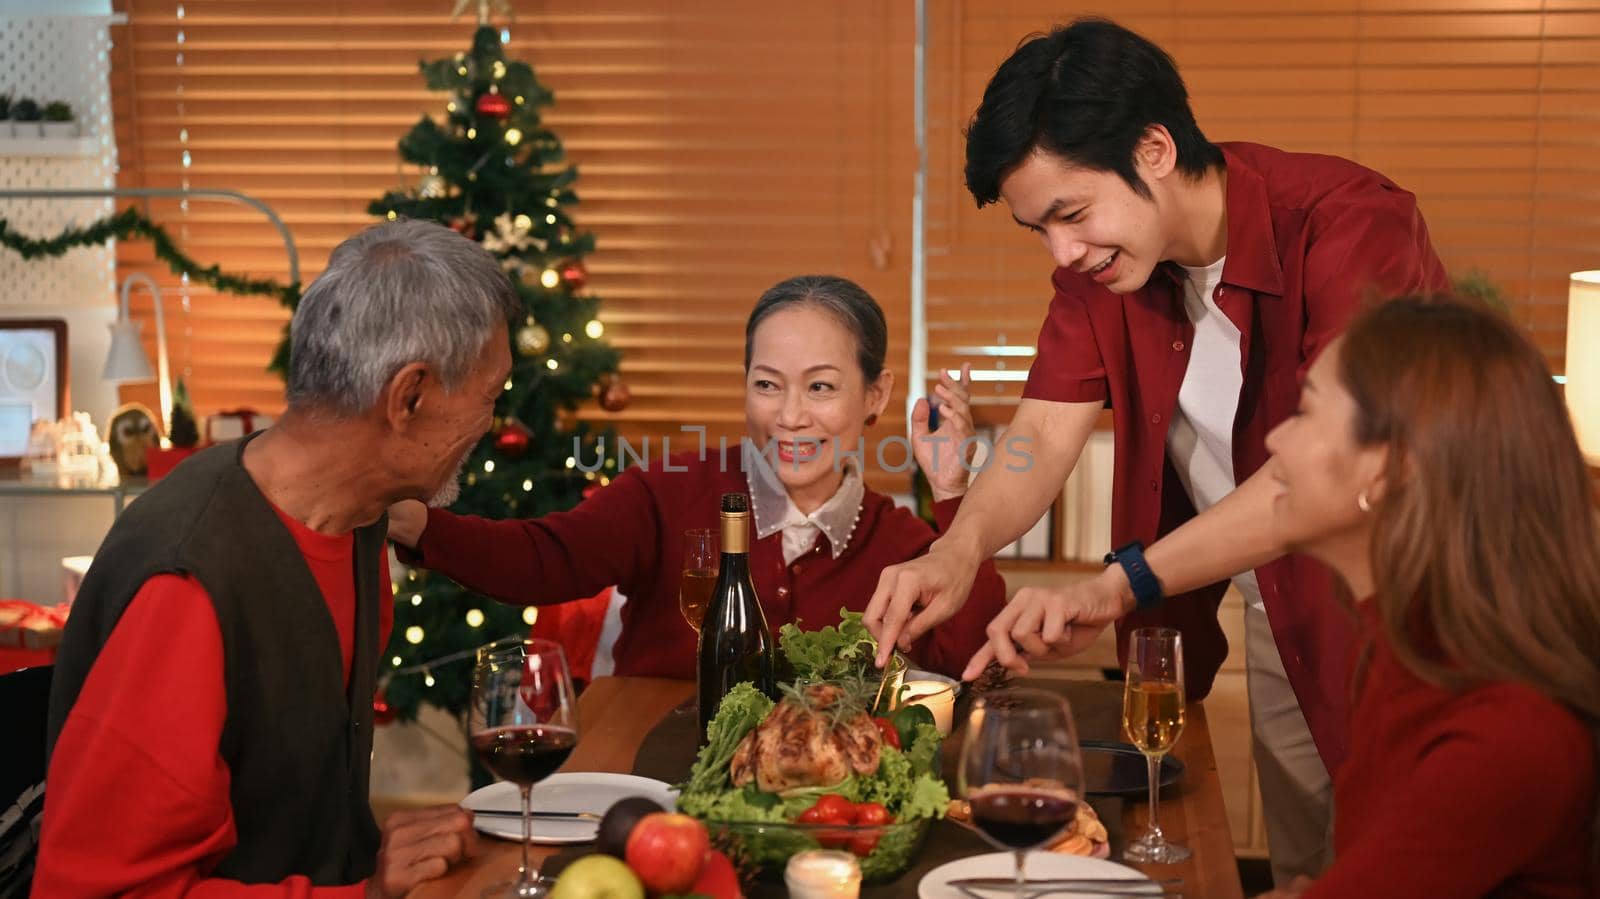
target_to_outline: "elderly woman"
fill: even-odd
[[[1596,892],[1596,728],[1600,721],[1600,547],[1591,484],[1561,398],[1536,348],[1507,322],[1484,308],[1450,301],[1401,300],[1366,312],[1308,371],[1298,412],[1268,435],[1269,472],[1277,487],[1273,522],[1286,542],[1332,566],[1357,601],[1362,647],[1354,679],[1350,753],[1335,782],[1335,862],[1315,883],[1303,878],[1274,895],[1316,897],[1589,897]]]
[[[932,527],[865,485],[861,463],[876,454],[862,445],[863,433],[890,403],[894,376],[885,366],[887,330],[880,306],[859,286],[841,277],[807,276],[782,281],[761,296],[747,322],[745,356],[746,451],[694,451],[627,470],[576,508],[531,520],[491,520],[457,515],[410,500],[391,508],[390,538],[415,552],[415,561],[484,594],[518,604],[550,604],[585,598],[612,584],[627,598],[615,650],[615,674],[693,678],[697,636],[679,612],[678,595],[686,529],[716,527],[721,493],[749,492],[754,506],[750,571],[769,624],[796,621],[811,629],[836,623],[841,609],[863,611],[884,567],[920,555],[938,536]],[[945,374],[935,389],[943,420],[930,433],[928,400],[919,400],[912,416],[913,450],[933,488],[935,516],[941,527],[952,521],[967,482],[967,462],[956,451],[972,433],[966,384]],[[961,614],[913,647],[912,659],[935,670],[956,674],[984,639],[983,626],[1005,604],[1005,585],[991,563],[982,567]]]

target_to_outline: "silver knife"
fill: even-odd
[[[1145,881],[1120,878],[1059,878],[1055,879],[1027,879],[1022,885],[1024,889],[1032,891],[1055,890],[1081,890],[1085,892],[1102,892],[1117,895],[1146,896],[1162,896],[1167,894],[1166,886],[1181,883],[1175,880],[1157,881]],[[1014,877],[974,877],[951,880],[946,883],[950,886],[960,888],[985,889],[1016,888],[1017,883]]]

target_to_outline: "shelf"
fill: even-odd
[[[100,148],[100,140],[96,137],[57,138],[21,137],[0,136],[0,156],[21,157],[92,157],[98,155]]]

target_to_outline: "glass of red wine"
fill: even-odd
[[[1016,853],[1017,893],[1026,891],[1024,868],[1027,851],[1045,846],[1060,837],[1075,820],[1083,789],[1083,768],[1070,707],[1065,698],[1043,690],[1008,688],[977,697],[970,712],[962,745],[957,790],[970,804],[972,824],[996,847]]]
[[[532,786],[554,773],[570,756],[578,738],[578,719],[574,686],[561,646],[549,640],[512,638],[484,646],[478,652],[469,707],[470,743],[478,759],[494,776],[517,785],[521,795],[522,827],[522,863],[517,881],[492,886],[483,896],[534,899],[547,894],[529,865],[528,846],[531,841],[530,793]]]

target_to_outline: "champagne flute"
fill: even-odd
[[[680,611],[698,636],[717,579],[719,564],[719,553],[716,529],[697,528],[684,531],[684,548],[679,596]]]
[[[972,706],[961,752],[957,790],[970,802],[972,822],[991,844],[1015,853],[1017,893],[1025,892],[1025,852],[1047,845],[1061,836],[1074,821],[1082,798],[1083,778],[1081,756],[1069,704],[1063,697],[1039,689],[1008,689],[978,697]]]
[[[1190,849],[1165,839],[1157,822],[1157,814],[1161,759],[1179,739],[1184,726],[1185,706],[1182,639],[1178,631],[1165,628],[1140,628],[1131,633],[1125,681],[1123,725],[1126,736],[1146,757],[1149,771],[1149,827],[1146,833],[1126,848],[1123,858],[1129,861],[1162,864],[1181,862],[1191,856]]]
[[[518,785],[521,797],[522,825],[522,862],[517,881],[498,884],[483,892],[484,896],[534,899],[545,896],[548,890],[537,881],[528,859],[528,846],[531,841],[530,793],[532,786],[552,774],[567,760],[577,742],[578,724],[574,686],[561,646],[549,640],[510,638],[479,648],[473,676],[469,714],[470,743],[480,762],[497,777]]]

